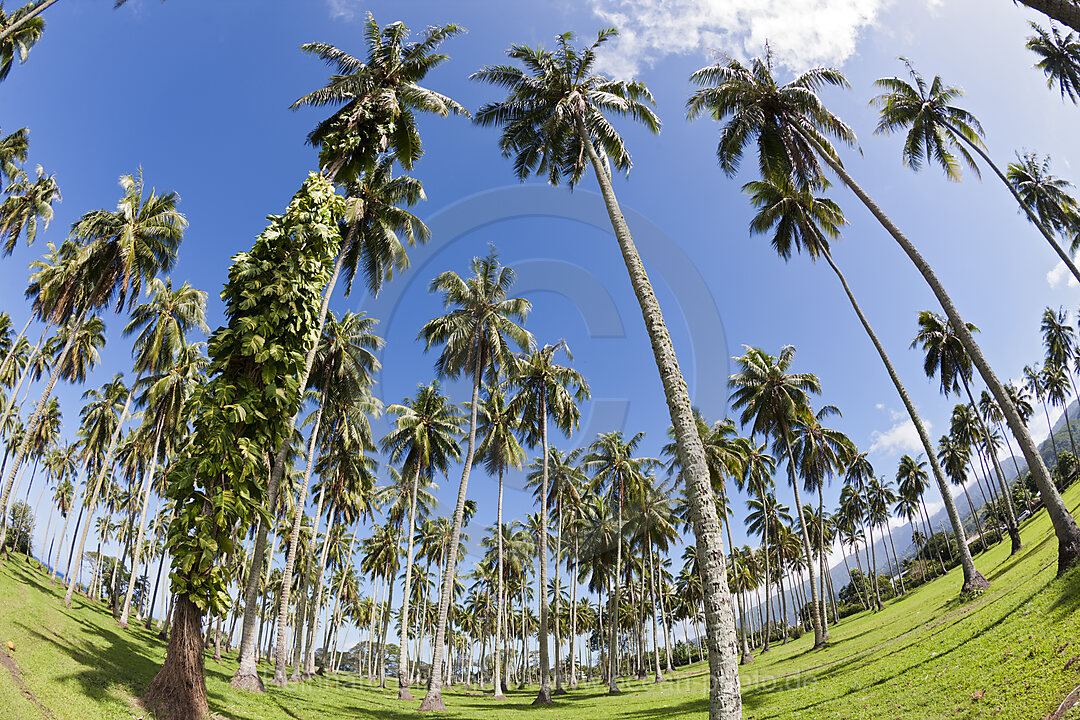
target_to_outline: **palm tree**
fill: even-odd
[[[502,643],[507,634],[504,622],[506,597],[504,583],[503,519],[502,514],[504,472],[509,469],[520,469],[526,453],[514,435],[521,419],[508,408],[504,394],[497,388],[488,387],[485,400],[479,410],[480,419],[477,430],[480,438],[476,451],[477,462],[483,462],[489,475],[498,475],[499,483],[495,532],[497,588],[496,599],[496,624],[493,648],[493,696],[496,700],[505,698],[503,691],[503,662]]]
[[[7,78],[16,55],[20,62],[25,62],[32,46],[40,39],[44,29],[44,20],[36,16],[46,7],[57,0],[45,0],[37,6],[26,5],[7,15],[0,7],[0,82]]]
[[[447,60],[448,56],[437,52],[443,41],[465,31],[455,24],[429,27],[417,42],[407,42],[411,31],[403,22],[395,22],[382,29],[369,12],[362,32],[368,49],[366,61],[354,57],[330,44],[314,43],[301,44],[301,50],[318,57],[335,70],[325,86],[302,96],[291,105],[292,110],[307,106],[341,106],[328,118],[320,122],[308,136],[308,143],[319,149],[322,166],[332,181],[345,182],[370,170],[377,162],[379,154],[390,152],[407,171],[422,153],[414,112],[426,112],[445,117],[449,114],[469,114],[462,106],[447,96],[419,85],[429,72]]]
[[[3,191],[8,195],[0,205],[0,239],[3,243],[3,255],[10,255],[24,232],[26,236],[27,245],[31,245],[36,238],[39,229],[43,231],[47,229],[54,215],[53,204],[62,200],[54,176],[45,174],[40,165],[36,167],[36,178],[32,182],[27,174],[20,170]]]
[[[933,533],[925,503],[924,495],[927,487],[928,475],[925,469],[926,463],[905,454],[900,459],[896,476],[897,487],[899,491],[897,508],[904,506],[904,512],[900,513],[911,522],[912,516],[908,513],[912,506],[921,507],[926,526],[927,538],[931,537]],[[958,536],[958,545],[967,546],[966,538],[962,540]],[[945,565],[941,562],[941,572],[945,572]],[[957,446],[956,450],[949,448],[951,453],[961,449]],[[966,471],[960,476],[966,480]]]
[[[870,508],[869,509],[870,486],[875,480],[873,467],[865,453],[857,453],[848,464],[845,476],[845,486],[842,491],[840,501],[842,512],[860,525],[860,534],[865,540],[866,524],[869,518]],[[883,608],[877,583],[876,558],[872,569],[870,565],[870,558],[873,551],[873,539],[871,531],[867,549],[868,570],[872,570],[870,584],[874,592],[874,605],[879,611]]]
[[[29,146],[29,128],[23,127],[5,136],[0,136],[0,176],[6,177],[9,181],[14,180],[20,171],[18,163],[26,162]]]
[[[873,533],[873,528],[885,525],[887,529],[890,516],[890,505],[895,502],[896,496],[886,478],[882,477],[871,477],[866,487],[867,511],[867,518],[870,531],[870,544],[873,560],[873,568],[876,584],[877,580],[876,551],[874,546]],[[886,558],[889,563],[888,548],[882,535],[882,543]],[[890,579],[893,572],[890,571]],[[889,532],[891,538],[891,530]]]
[[[85,315],[89,307],[108,304],[115,295],[117,312],[127,303],[130,309],[142,291],[157,275],[171,270],[187,221],[177,209],[179,198],[173,191],[160,195],[153,188],[146,194],[140,169],[136,176],[126,175],[119,178],[124,194],[115,211],[97,210],[83,215],[73,228],[73,235],[89,241],[86,268],[89,291],[81,314]],[[126,421],[131,402],[129,393],[118,425],[94,483],[88,507],[93,512],[101,482],[117,448],[120,430]],[[80,562],[89,525],[84,526],[76,557],[76,568]],[[69,606],[76,586],[72,578],[65,596],[65,604]]]
[[[615,527],[616,554],[609,610],[608,665],[608,685],[610,694],[620,692],[615,679],[618,671],[616,648],[618,633],[618,616],[621,587],[624,527],[624,513],[626,504],[644,482],[648,470],[658,463],[655,459],[635,457],[645,434],[640,432],[626,440],[620,431],[601,433],[589,447],[589,451],[583,460],[582,467],[593,472],[593,491],[605,490],[608,502],[617,506],[617,521]]]
[[[819,379],[813,373],[787,373],[796,351],[793,346],[785,346],[776,358],[757,348],[746,347],[745,355],[734,358],[740,371],[730,376],[728,383],[733,388],[732,409],[741,410],[740,421],[743,425],[751,425],[751,437],[759,433],[773,439],[777,453],[784,452],[788,460],[788,479],[793,489],[800,522],[800,529],[811,588],[812,613],[811,617],[815,635],[814,648],[824,647],[825,638],[819,610],[818,590],[815,582],[814,563],[796,477],[799,466],[793,448],[797,422],[811,414],[808,395],[821,393]]]
[[[641,82],[616,82],[594,72],[598,48],[617,34],[613,28],[599,31],[596,41],[584,48],[575,48],[573,32],[559,35],[554,50],[514,44],[507,56],[522,65],[486,66],[471,77],[507,89],[504,101],[487,104],[478,111],[475,121],[484,126],[501,126],[500,149],[505,157],[513,157],[515,171],[520,180],[534,174],[545,175],[552,185],[567,179],[572,188],[584,175],[589,161],[601,191],[616,239],[642,313],[665,394],[684,470],[687,491],[693,511],[695,538],[701,550],[706,623],[710,646],[711,676],[717,680],[710,687],[710,718],[733,717],[742,711],[736,660],[728,651],[734,641],[734,617],[731,610],[720,525],[710,491],[708,471],[689,396],[658,301],[613,190],[610,166],[627,173],[632,163],[624,141],[609,122],[607,114],[630,118],[656,134],[661,124],[652,109],[653,97]]]
[[[1036,399],[1042,404],[1054,453],[1055,462],[1058,455],[1058,451],[1052,425],[1049,417],[1045,389],[1043,383],[1043,374],[1037,364],[1033,366],[1028,365],[1023,368],[1023,375],[1025,379],[1025,384],[1027,388]]]
[[[1071,252],[1076,250],[1076,235],[1080,226],[1080,204],[1068,193],[1073,186],[1067,181],[1052,174],[1050,170],[1050,157],[1046,156],[1040,159],[1034,152],[1017,153],[1017,161],[1009,164],[1006,171],[1008,180],[1013,189],[1034,211],[1042,225],[1059,235],[1069,243]]]
[[[825,86],[847,87],[847,81],[839,71],[825,67],[812,70],[781,86],[773,79],[770,55],[751,61],[749,69],[736,60],[727,59],[697,72],[690,79],[703,87],[692,95],[687,104],[691,119],[707,111],[719,122],[730,118],[722,131],[717,154],[722,168],[731,175],[737,172],[745,147],[756,139],[763,177],[782,169],[803,180],[820,175],[820,158],[858,198],[899,245],[925,279],[956,331],[959,339],[1005,415],[1008,426],[1018,442],[1050,514],[1059,542],[1059,570],[1063,571],[1080,557],[1080,531],[1053,485],[1052,478],[1018,412],[961,317],[952,300],[930,266],[907,237],[845,169],[828,138],[833,137],[849,145],[855,144],[854,132],[824,105],[817,93]]]
[[[138,333],[134,343],[135,362],[134,367],[138,376],[163,372],[174,368],[187,343],[185,335],[191,328],[203,333],[209,332],[205,322],[206,293],[193,288],[186,283],[174,291],[170,280],[153,278],[150,283],[151,300],[136,307],[124,332],[125,337]],[[141,503],[141,515],[139,520],[133,557],[140,558],[152,483],[156,471],[160,442],[163,433],[175,429],[175,423],[166,429],[161,423],[175,419],[175,409],[170,402],[166,407],[173,412],[156,413],[146,428],[153,428],[153,448],[150,455],[150,466],[145,477]],[[126,627],[134,588],[133,580],[128,585],[119,622],[122,627]]]
[[[753,491],[753,496],[746,503],[750,512],[746,519],[747,530],[762,537],[764,552],[762,556],[763,564],[763,577],[765,584],[765,608],[764,637],[762,653],[770,651],[772,618],[770,592],[773,575],[770,556],[776,556],[770,549],[777,539],[780,527],[791,523],[791,518],[788,507],[779,503],[774,493],[771,478],[768,486],[759,484]]]
[[[1063,100],[1067,97],[1075,103],[1080,102],[1080,42],[1072,31],[1064,34],[1052,22],[1049,32],[1035,23],[1030,23],[1032,28],[1036,34],[1027,40],[1026,47],[1041,59],[1035,66],[1046,75],[1047,87],[1051,89],[1056,82]]]
[[[541,446],[541,481],[538,489],[540,527],[539,532],[539,582],[542,589],[547,589],[549,464],[548,424],[549,418],[556,428],[568,436],[577,429],[580,416],[578,405],[589,397],[588,384],[580,373],[570,367],[557,364],[554,360],[555,353],[561,349],[572,361],[572,355],[564,340],[555,345],[549,345],[517,359],[508,380],[516,392],[509,405],[510,412],[519,419],[519,430],[530,447]],[[548,631],[549,615],[547,592],[540,592],[539,597],[539,643],[540,689],[534,704],[551,704],[550,661],[548,653]],[[557,684],[562,684],[558,661],[555,672]]]
[[[954,392],[958,394],[962,385],[979,428],[979,434],[985,442],[989,442],[991,435],[977,406],[970,388],[971,361],[959,339],[959,334],[948,320],[931,311],[923,311],[918,315],[919,331],[911,344],[912,349],[920,344],[925,354],[924,371],[930,379],[936,374],[940,377],[942,393],[947,396]],[[1011,543],[1011,555],[1023,548],[1012,506],[1009,491],[995,451],[988,449],[987,454],[995,471],[1001,491],[1006,495],[1005,502],[1008,509],[1008,526]],[[970,333],[979,331],[973,324],[968,323],[965,329]]]
[[[523,349],[532,348],[532,336],[520,326],[532,306],[525,299],[507,297],[515,278],[513,269],[501,265],[493,248],[485,258],[473,258],[471,265],[473,276],[465,280],[453,271],[446,271],[432,281],[430,291],[442,293],[444,305],[450,312],[425,324],[419,334],[429,351],[435,344],[444,345],[435,366],[438,376],[454,378],[464,374],[472,381],[468,440],[448,551],[448,560],[442,584],[431,674],[427,693],[421,705],[422,710],[445,710],[441,695],[444,647],[450,600],[454,587],[459,540],[464,516],[467,485],[475,453],[480,384],[485,373],[494,379],[513,362],[511,342]]]
[[[798,188],[790,176],[782,175],[745,184],[743,190],[749,194],[758,212],[749,226],[752,233],[772,233],[772,245],[781,258],[788,261],[793,250],[806,252],[813,261],[822,256],[835,273],[864,329],[874,345],[912,421],[932,468],[954,532],[958,538],[964,579],[961,592],[990,587],[988,582],[975,567],[964,538],[963,524],[947,484],[946,475],[936,455],[927,430],[895,368],[856,300],[850,286],[832,258],[830,241],[839,238],[840,227],[847,223],[840,208],[830,200],[814,196],[814,190],[828,187],[824,178],[816,178]]]
[[[1068,370],[1067,366],[1063,367],[1049,362],[1044,367],[1042,373],[1042,386],[1051,406],[1063,408],[1063,415],[1070,442],[1070,448],[1075,456],[1078,456],[1068,414],[1068,406],[1070,402]]]
[[[437,381],[419,386],[415,398],[405,398],[402,403],[389,406],[386,411],[395,417],[394,427],[381,441],[383,451],[388,453],[390,462],[402,464],[404,476],[409,477],[408,508],[408,526],[405,581],[400,623],[398,674],[399,700],[413,700],[409,691],[408,640],[414,552],[414,541],[417,511],[417,501],[421,477],[426,485],[432,483],[436,472],[446,475],[450,464],[461,460],[461,449],[458,440],[462,433],[463,419],[458,411],[441,392]]]
[[[870,102],[881,112],[876,132],[887,134],[904,129],[908,132],[903,150],[905,164],[914,171],[920,170],[924,159],[941,166],[949,180],[959,181],[961,161],[978,176],[978,168],[967,148],[973,149],[1006,186],[1029,219],[1033,223],[1076,278],[1080,281],[1080,270],[1074,264],[1070,255],[1054,240],[1052,227],[1045,224],[1035,211],[988,155],[982,142],[983,130],[979,121],[969,112],[950,103],[964,94],[960,88],[947,85],[937,75],[929,85],[906,58],[901,58],[908,70],[912,83],[898,77],[881,78],[874,85],[887,91]]]

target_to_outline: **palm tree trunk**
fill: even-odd
[[[9,364],[14,358],[17,352],[19,346],[19,342],[25,335],[31,323],[32,323],[35,316],[31,315],[18,335],[12,338],[9,349],[0,365],[0,375],[5,373]],[[27,358],[28,362],[33,358],[32,354]],[[18,392],[14,391],[13,397]]]
[[[407,645],[408,641],[408,627],[411,597],[412,571],[414,552],[414,540],[418,484],[421,467],[418,461],[414,468],[412,481],[410,487],[409,510],[409,525],[407,543],[407,554],[405,578],[401,615],[401,627],[399,647],[398,681],[399,685],[398,700],[413,701],[409,690],[408,657]]]
[[[1015,554],[1023,548],[1011,500],[1009,496],[1008,487],[999,463],[996,452],[992,445],[989,430],[973,398],[968,381],[964,377],[963,382],[973,412],[977,418],[985,440],[987,454],[991,460],[1004,497],[1003,501],[1006,509],[1007,526],[1011,542],[1010,556]],[[1068,425],[1067,405],[1066,401],[1066,421]],[[988,474],[987,479],[989,485],[990,479]]]
[[[506,635],[505,620],[504,565],[502,523],[503,487],[503,469],[500,465],[499,472],[499,485],[497,505],[497,523],[496,527],[498,560],[497,577],[496,637],[493,646],[493,698],[498,699],[504,699],[502,673],[502,667],[503,639]]]
[[[856,183],[837,158],[825,151],[816,140],[797,130],[803,139],[814,145],[819,155],[857,196],[887,231],[897,242],[919,270],[939,301],[963,346],[1006,417],[1007,423],[1019,445],[1046,506],[1058,540],[1058,575],[1062,573],[1080,559],[1080,530],[1056,488],[1045,464],[1020,415],[965,324],[947,292],[929,265],[910,241],[860,186]]]
[[[703,590],[710,662],[710,720],[740,717],[742,708],[733,609],[727,582],[725,555],[717,512],[713,502],[703,446],[696,425],[686,384],[681,372],[660,307],[615,196],[606,166],[597,154],[582,118],[577,117],[578,134],[591,163],[636,296],[638,300],[652,346],[674,430],[687,493],[690,504]]]
[[[1047,422],[1049,434],[1054,452],[1054,458],[1056,463],[1059,452],[1057,447],[1052,425],[1048,413],[1048,409],[1045,400],[1039,399],[1044,409],[1044,414]]]
[[[818,592],[814,569],[814,561],[809,536],[809,532],[798,488],[799,483],[795,471],[795,465],[790,438],[785,430],[784,435],[789,467],[789,480],[793,489],[796,507],[800,524],[800,534],[807,566],[811,598],[811,619],[815,637],[813,649],[819,649],[824,647],[825,641],[821,617]]]
[[[886,527],[888,532],[897,574],[899,575],[901,587],[901,592],[906,595],[906,588],[903,577],[902,571],[900,565],[898,556],[896,552],[895,545],[891,528],[886,521]]]
[[[46,326],[41,335],[37,344],[27,358],[27,362],[20,374],[17,383],[11,391],[10,398],[6,404],[3,416],[0,419],[0,428],[7,427],[8,420],[17,405],[17,395],[27,377],[29,377],[33,369],[32,365],[34,360],[39,353],[46,334],[50,326]],[[5,465],[6,467],[7,452],[5,452]],[[14,343],[12,351],[14,353]]]
[[[54,388],[77,333],[85,319],[86,311],[80,313],[78,320],[71,326],[64,346],[54,359],[51,373],[33,414],[26,424],[24,436],[17,450],[0,498],[0,518],[7,517],[7,506],[15,478],[29,450],[46,407],[47,402]],[[13,392],[7,413],[0,427],[6,425],[7,418],[14,406],[15,393]]]
[[[618,650],[617,646],[618,634],[618,615],[621,584],[622,546],[623,528],[623,495],[620,478],[616,532],[617,542],[616,564],[613,579],[613,588],[609,598],[608,643],[608,693],[620,693],[616,680],[618,673]]]
[[[656,569],[652,543],[647,540],[648,544],[649,576],[651,603],[651,611],[653,639],[653,649],[655,673],[654,680],[655,683],[665,682],[660,669],[659,646],[659,638],[657,622],[657,611],[658,607],[656,588]]]
[[[386,688],[385,658],[386,654],[386,642],[393,598],[394,588],[396,577],[396,568],[391,568],[387,578],[388,589],[387,594],[387,600],[383,609],[380,633],[379,650],[379,654],[377,660],[378,669],[377,678],[379,688]],[[309,651],[313,657],[313,649]]]
[[[868,543],[871,556],[871,584],[874,590],[876,606],[878,610],[882,610],[883,606],[880,598],[880,594],[878,586],[878,575],[876,563],[876,549],[874,548],[873,531],[873,526],[869,525],[869,534],[870,542]]]
[[[166,556],[165,548],[162,548],[159,558],[159,563],[154,586],[150,603],[150,610],[147,615],[145,626],[146,630],[152,630],[154,609],[156,605],[156,599],[158,595],[158,591],[163,570],[164,561]],[[229,637],[231,643],[232,631],[231,627]]]
[[[1070,0],[1019,0],[1025,5],[1046,15],[1052,19],[1069,26],[1080,33],[1080,6]]]
[[[303,672],[305,679],[315,674],[315,643],[320,623],[324,591],[322,579],[327,565],[331,532],[339,517],[334,511],[334,522],[328,521],[318,567],[314,579],[311,596],[312,602],[309,612],[307,642]],[[390,612],[388,607],[385,613],[389,616]]]
[[[201,720],[209,716],[206,689],[201,626],[202,614],[193,602],[185,595],[177,596],[174,606],[172,627],[165,660],[161,668],[148,687],[144,699],[146,705],[156,711],[160,716],[193,720]]]
[[[851,575],[850,568],[845,550],[842,542],[840,542],[841,548],[846,571],[850,582]],[[853,583],[861,604],[863,604],[864,608],[869,609],[869,605],[864,598],[862,593],[858,585]]]
[[[146,475],[142,497],[142,505],[134,553],[136,560],[140,555],[143,545],[144,529],[154,474],[156,470],[161,430],[160,423],[155,429],[155,438],[149,471]],[[134,571],[135,563],[133,562],[132,580],[129,584],[125,597],[119,623],[122,627],[126,627],[134,588]]]
[[[979,532],[981,549],[986,550],[986,536],[982,527],[981,521],[975,509],[965,485],[961,485],[968,503],[970,511],[973,517]]]
[[[443,579],[438,611],[436,631],[433,640],[433,653],[431,675],[427,692],[420,706],[420,711],[432,711],[445,712],[446,708],[441,696],[444,648],[450,603],[453,595],[457,560],[469,475],[474,458],[480,385],[482,377],[481,357],[482,353],[476,351],[473,371],[473,384],[470,405],[470,427],[466,455],[454,515],[445,573]]]
[[[1034,224],[1075,278],[1080,282],[1080,271],[1074,263],[1070,255],[1058,243],[1051,232],[1042,222],[1034,211],[1021,197],[1017,191],[1008,180],[1006,176],[992,160],[982,146],[973,142],[965,135],[959,132],[952,124],[943,121],[944,126],[975,151],[994,172],[1014,197],[1030,221]],[[1074,1],[1070,0],[1040,0],[1040,2],[1024,3],[1033,6],[1037,4],[1045,6],[1053,4],[1071,6],[1074,16],[1080,20],[1080,10]]]
[[[127,419],[135,385],[137,385],[141,376],[141,371],[136,377],[135,382],[129,390],[124,407],[112,437],[109,447],[98,471],[90,501],[88,505],[90,513],[87,522],[83,527],[75,557],[75,568],[80,566],[86,540],[90,527],[97,499],[106,473],[111,466],[114,454],[119,442],[123,426]],[[64,601],[66,606],[70,608],[75,586],[74,577],[69,583]]]
[[[538,561],[539,569],[539,656],[540,688],[533,705],[551,704],[550,660],[548,649],[548,631],[549,609],[547,595],[547,527],[549,471],[546,394],[541,396],[540,411],[542,453],[542,476],[540,502],[540,520]]]
[[[962,522],[955,501],[950,492],[946,476],[938,458],[926,428],[897,372],[884,348],[856,300],[844,276],[836,265],[828,251],[823,255],[843,286],[844,290],[864,329],[874,345],[917,431],[925,453],[930,462],[939,491],[945,504],[949,519],[961,547],[960,556],[964,579],[961,592],[989,588],[989,583],[975,567],[968,548]]]
[[[924,499],[920,496],[920,505],[922,509],[927,532],[927,542],[933,537],[933,530],[926,507]],[[942,576],[946,574],[946,569],[940,553],[940,548],[936,550],[936,551]]]
[[[764,551],[763,555],[765,590],[764,638],[763,645],[762,654],[769,652],[771,643],[771,628],[772,620],[770,591],[771,593],[771,583],[770,556],[768,543],[770,532],[770,520],[766,519],[765,531],[763,534],[763,545]]]

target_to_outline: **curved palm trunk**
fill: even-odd
[[[291,595],[293,575],[306,499],[314,462],[315,450],[324,410],[326,387],[324,387],[309,440],[309,444],[305,474],[299,491],[289,538],[278,607],[277,628],[277,640],[275,652],[273,684],[284,687],[287,683],[287,656],[286,652],[288,612]]]
[[[502,672],[503,639],[506,635],[505,620],[504,565],[502,525],[503,487],[503,468],[499,467],[499,485],[497,507],[497,524],[496,528],[498,561],[497,572],[498,577],[496,619],[496,636],[493,646],[493,695],[495,699],[504,699]]]
[[[896,552],[895,545],[891,528],[887,521],[885,524],[888,532],[894,560],[896,571],[900,579],[901,590],[902,594],[906,594],[906,588],[898,556]]]
[[[1046,15],[1052,19],[1069,26],[1080,33],[1080,6],[1070,0],[1019,0],[1025,5]]]
[[[617,641],[618,637],[618,615],[621,580],[623,517],[623,509],[621,485],[620,480],[620,486],[616,528],[617,542],[616,564],[613,579],[613,588],[609,598],[608,675],[608,693],[620,693],[616,679],[619,670]]]
[[[854,180],[835,157],[825,151],[816,140],[798,131],[803,139],[814,145],[819,155],[857,196],[905,252],[922,275],[940,303],[962,344],[1006,417],[1007,423],[1019,445],[1046,506],[1058,541],[1058,575],[1080,560],[1080,530],[1056,488],[1032,438],[1017,410],[962,319],[952,300],[930,266],[910,241],[861,187]]]
[[[986,546],[986,537],[980,520],[972,502],[969,494],[965,485],[961,485],[969,506],[970,511],[975,521],[979,534],[981,548],[985,550]]]
[[[811,598],[811,618],[815,639],[813,649],[819,649],[824,647],[826,638],[824,633],[819,603],[819,594],[814,569],[815,562],[809,537],[809,532],[798,487],[799,482],[795,472],[795,465],[790,438],[785,430],[784,436],[789,466],[789,480],[793,489],[800,527],[800,537],[807,566]]]
[[[925,501],[920,495],[920,505],[922,509],[927,532],[927,540],[929,541],[933,535],[933,529],[931,525],[927,509],[926,508]],[[942,576],[946,574],[946,569],[940,553],[940,549],[935,550],[936,551]]]
[[[965,377],[963,383],[973,411],[979,422],[986,444],[986,453],[993,465],[1001,490],[1006,511],[1007,526],[1011,542],[1010,556],[1015,554],[1023,548],[1010,495],[996,452],[990,442],[990,435],[989,430],[973,398],[969,384]],[[1066,401],[1066,421],[1068,425],[1067,405]],[[990,479],[988,474],[987,479],[989,485]]]
[[[1056,443],[1056,439],[1053,432],[1053,428],[1048,413],[1048,409],[1045,400],[1039,399],[1044,409],[1044,414],[1047,422],[1049,434],[1054,452],[1055,463],[1059,455],[1059,452]]]
[[[414,552],[414,541],[416,510],[416,505],[420,467],[418,462],[414,470],[410,488],[409,511],[409,526],[407,544],[407,557],[401,616],[401,630],[399,642],[398,682],[399,686],[398,700],[414,700],[409,690],[408,657],[407,645],[409,632],[408,627],[411,597],[412,572]]]
[[[548,649],[548,631],[549,609],[547,597],[547,567],[548,563],[547,550],[547,506],[549,479],[549,471],[546,394],[541,399],[540,411],[542,450],[542,484],[540,502],[539,565],[539,655],[540,689],[533,705],[551,704],[550,659]]]
[[[98,471],[90,501],[88,505],[89,515],[87,522],[83,527],[75,557],[75,567],[79,567],[81,564],[87,536],[92,523],[93,513],[104,478],[111,464],[122,433],[123,424],[127,421],[134,389],[141,377],[141,372],[136,375],[135,381],[128,393],[123,410],[113,434],[109,447]],[[66,606],[70,608],[77,578],[73,577],[69,583],[64,601]],[[0,506],[4,505],[0,500]]]
[[[960,556],[964,579],[961,592],[989,588],[989,583],[975,567],[967,544],[963,526],[955,501],[951,494],[946,477],[928,433],[907,391],[889,357],[854,296],[844,276],[833,260],[829,251],[823,255],[843,286],[845,292],[865,331],[871,340],[881,359],[916,429],[925,453],[930,463],[953,530],[961,547]]]
[[[993,171],[1011,193],[1029,219],[1037,228],[1075,278],[1080,282],[1080,271],[1074,263],[1070,255],[1058,243],[1051,232],[1042,222],[1030,206],[1024,201],[1005,175],[979,144],[974,143],[965,135],[957,131],[955,127],[947,122],[942,122],[946,127],[976,152]],[[1033,6],[1037,4],[1045,6],[1054,4],[1071,6],[1074,16],[1080,19],[1080,9],[1073,0],[1041,0],[1037,3],[1025,3]]]
[[[152,486],[153,477],[156,470],[161,430],[160,423],[155,429],[155,439],[152,452],[151,465],[146,477],[142,494],[142,505],[134,553],[132,580],[128,585],[119,622],[122,627],[127,627],[127,623],[134,590],[134,567],[142,550],[144,535],[144,529]]]
[[[467,449],[452,526],[451,536],[439,603],[436,630],[432,640],[433,650],[431,673],[427,692],[418,710],[445,712],[446,708],[442,698],[444,646],[449,615],[449,607],[453,594],[457,560],[469,476],[475,453],[475,446],[480,383],[482,378],[481,353],[476,352],[475,364],[473,370],[473,384],[470,405],[470,429],[468,438]]]
[[[702,442],[698,434],[689,396],[660,308],[614,193],[606,167],[597,154],[581,117],[577,121],[578,133],[596,176],[649,335],[673,426],[691,510],[703,590],[710,663],[710,720],[740,717],[742,708],[733,607],[727,583],[724,548],[717,514],[712,495]]]

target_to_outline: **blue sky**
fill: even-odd
[[[688,0],[675,7],[653,0],[618,3],[360,2],[337,0],[290,3],[133,0],[118,11],[106,0],[69,0],[48,11],[45,37],[0,88],[0,129],[31,128],[31,159],[56,175],[64,197],[50,231],[0,262],[0,306],[22,326],[27,266],[83,212],[116,204],[119,176],[142,166],[148,184],[178,192],[190,225],[172,278],[210,292],[210,326],[221,323],[220,291],[232,254],[249,247],[270,213],[280,212],[317,159],[303,139],[322,111],[289,112],[291,101],[325,82],[326,68],[296,48],[316,39],[362,55],[361,21],[369,9],[384,24],[400,18],[414,28],[454,21],[469,31],[444,45],[451,58],[426,83],[474,109],[498,94],[466,78],[483,64],[501,62],[508,44],[546,42],[569,28],[586,40],[611,20],[628,32],[602,61],[609,72],[636,72],[655,95],[664,129],[658,137],[619,122],[636,164],[629,176],[615,181],[659,296],[694,398],[711,420],[725,415],[729,358],[747,343],[775,352],[786,343],[798,347],[796,369],[819,374],[827,401],[845,413],[835,424],[871,453],[877,472],[893,476],[899,454],[918,450],[895,392],[833,276],[802,257],[780,262],[763,238],[749,238],[750,208],[739,187],[755,175],[752,161],[732,180],[715,163],[716,124],[683,119],[689,73],[710,62],[712,48],[743,56],[768,39],[788,72],[820,62],[842,66],[853,88],[826,93],[829,106],[856,129],[862,152],[845,151],[845,164],[933,263],[1002,378],[1018,378],[1023,365],[1041,359],[1037,318],[1046,304],[1076,310],[1080,293],[1054,272],[1056,259],[992,175],[949,184],[931,167],[916,175],[901,165],[898,138],[874,137],[873,80],[903,71],[896,57],[905,54],[926,76],[939,73],[968,92],[962,103],[981,119],[991,154],[1004,165],[1019,148],[1052,154],[1056,173],[1075,179],[1080,147],[1075,130],[1078,110],[1047,89],[1023,44],[1032,14],[1005,0],[768,2]],[[421,324],[440,310],[426,286],[443,269],[465,273],[469,259],[496,243],[504,261],[517,267],[534,308],[527,325],[541,343],[566,339],[594,391],[577,437],[557,442],[566,447],[589,443],[585,428],[647,432],[646,453],[658,454],[669,420],[642,322],[591,177],[574,193],[533,181],[521,187],[496,149],[497,134],[460,118],[424,118],[421,126],[426,152],[413,174],[424,182],[429,199],[415,210],[436,232],[431,244],[413,254],[413,267],[373,302],[360,290],[334,300],[335,309],[370,309],[388,341],[378,394],[394,403],[431,378],[433,358],[415,338]],[[831,193],[851,222],[834,253],[937,438],[952,406],[923,375],[920,355],[908,349],[918,310],[937,307],[914,268],[849,193],[837,187]],[[89,384],[97,386],[128,365],[129,346],[119,335],[125,319],[109,315],[109,344]],[[477,471],[469,492],[481,504],[472,537],[494,519],[493,482]],[[80,390],[58,389],[70,438],[77,422]],[[508,518],[531,512],[531,497],[512,488],[506,501]],[[453,472],[439,496],[451,508],[458,478]],[[465,386],[449,384],[454,399],[467,399]],[[1032,423],[1037,439],[1047,435],[1039,414]],[[736,522],[736,543],[746,541]]]

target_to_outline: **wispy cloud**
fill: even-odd
[[[883,432],[874,430],[871,434],[871,444],[868,452],[892,454],[903,452],[918,452],[922,450],[922,444],[917,431],[912,421],[908,419],[895,424],[889,429]],[[930,422],[924,420],[927,432],[931,432],[932,427]]]
[[[1064,281],[1069,288],[1078,286],[1078,281],[1069,271],[1067,267],[1063,261],[1059,261],[1046,275],[1047,282],[1052,289],[1057,289]],[[1073,260],[1076,261],[1080,253],[1074,255]]]
[[[601,70],[618,78],[629,78],[667,55],[696,53],[703,56],[718,50],[738,58],[757,55],[767,40],[778,63],[797,72],[821,64],[840,65],[855,53],[858,39],[867,28],[873,26],[890,0],[586,0],[600,20],[619,28],[620,37],[605,48],[598,64]]]
[[[331,18],[349,20],[353,19],[356,15],[360,4],[354,0],[327,0]]]

